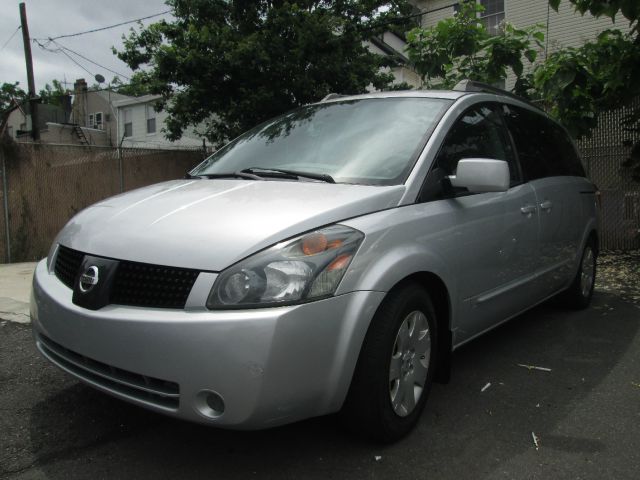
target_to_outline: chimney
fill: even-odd
[[[87,113],[86,109],[87,101],[87,84],[85,79],[77,79],[74,83],[74,98],[72,108],[72,122],[86,128],[87,125]]]
[[[70,120],[72,109],[72,98],[68,90],[64,94],[61,99],[61,104],[64,114],[64,119],[63,123],[67,123],[71,121]]]

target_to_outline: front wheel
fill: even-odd
[[[373,319],[364,341],[347,399],[343,408],[342,415],[351,427],[379,441],[392,442],[404,436],[415,426],[424,407],[432,383],[437,355],[437,325],[434,308],[427,292],[417,284],[409,284],[390,293],[378,310]]]

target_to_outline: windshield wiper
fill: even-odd
[[[335,183],[335,180],[330,175],[310,172],[303,172],[295,170],[272,168],[250,167],[252,168],[246,168],[237,173],[243,173],[264,176],[283,176],[286,178],[308,178],[322,181],[328,183]]]
[[[216,173],[192,175],[190,178],[203,178],[212,179],[235,178],[241,178],[255,180],[264,180],[263,178],[250,172],[238,171],[239,172],[227,173]]]

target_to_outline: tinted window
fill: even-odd
[[[509,105],[503,105],[503,111],[507,125],[513,137],[519,157],[524,176],[528,180],[532,180],[552,176],[584,176],[584,171],[578,155],[571,141],[564,130],[554,122],[542,115],[529,110]]]
[[[468,110],[452,127],[445,140],[436,160],[436,167],[442,169],[446,175],[454,175],[458,161],[465,158],[482,158],[504,160],[509,163],[512,184],[519,180],[519,172],[512,147],[500,116],[494,107],[489,105],[477,105]]]
[[[374,98],[368,99],[323,103],[301,108],[269,121],[242,135],[212,155],[191,173],[197,175],[236,172],[247,168],[284,169],[332,175],[336,182],[382,185],[392,185],[404,182],[424,144],[429,134],[452,102],[448,100],[432,98]]]

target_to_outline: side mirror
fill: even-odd
[[[481,158],[461,159],[457,165],[456,175],[451,175],[448,177],[453,187],[466,187],[469,191],[475,193],[508,191],[510,183],[510,176],[508,162],[501,160],[487,159]]]

